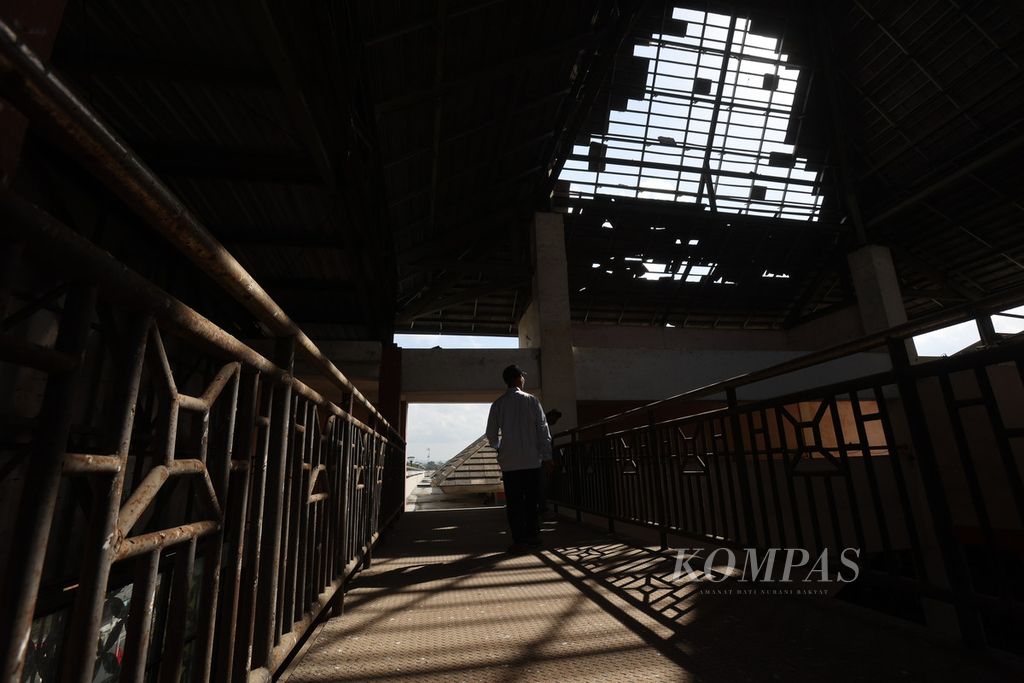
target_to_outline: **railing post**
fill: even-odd
[[[127,467],[138,394],[149,333],[152,322],[150,316],[144,315],[134,319],[127,338],[119,349],[125,352],[121,357],[125,364],[109,419],[113,439],[105,445],[119,457],[120,466],[117,472],[106,476],[94,489],[103,492],[102,498],[97,500],[90,520],[89,541],[85,549],[82,574],[80,578],[72,614],[69,637],[63,655],[64,680],[92,680],[97,649],[96,644],[99,632],[109,575],[116,543],[115,532]],[[132,613],[138,611],[134,599]],[[145,561],[140,558],[136,563]],[[139,600],[143,599],[133,594]]]
[[[153,621],[154,600],[156,592],[159,571],[160,551],[154,550],[132,560],[134,566],[134,579],[132,599],[132,605],[129,612],[129,625],[127,630],[121,675],[125,680],[144,680],[150,642],[150,637]],[[83,679],[91,680],[92,671],[90,667]]]
[[[615,533],[615,523],[614,516],[617,509],[615,498],[615,484],[614,480],[615,474],[615,462],[614,449],[610,447],[607,434],[607,425],[602,425],[601,451],[605,454],[606,482],[606,505],[607,525],[608,533]]]
[[[350,494],[350,473],[351,461],[350,457],[352,440],[351,431],[354,427],[350,420],[346,419],[338,423],[336,437],[340,443],[338,458],[339,473],[337,479],[339,500],[337,517],[333,523],[338,524],[337,537],[337,546],[335,550],[335,562],[340,583],[332,602],[330,608],[332,616],[340,616],[344,611],[344,600],[346,587],[345,576],[349,559],[348,547],[349,543],[350,507],[352,498]],[[352,405],[350,396],[348,400],[342,402],[344,409],[350,412]]]
[[[277,597],[279,578],[279,560],[283,514],[284,477],[289,445],[292,388],[290,378],[294,368],[294,356],[295,340],[291,337],[278,338],[275,345],[274,362],[290,376],[275,389],[270,426],[270,441],[265,504],[263,515],[263,546],[260,556],[258,592],[252,664],[259,666],[265,666],[276,641]]]
[[[0,603],[4,612],[0,617],[0,642],[4,648],[3,667],[0,677],[4,680],[19,681],[21,677],[45,559],[72,419],[73,401],[89,336],[96,300],[96,287],[74,287],[67,297],[54,349],[79,359],[79,368],[66,373],[51,374],[47,381],[34,442],[35,448],[29,463],[15,522],[12,527],[14,531],[11,547],[19,550],[8,559],[0,589]]]
[[[575,508],[575,518],[578,523],[582,521],[582,487],[581,458],[578,432],[574,430],[571,434],[570,452],[572,453],[572,469],[570,475],[573,486],[572,502]]]
[[[905,339],[894,337],[888,340],[889,353],[918,466],[928,508],[931,515],[936,537],[955,600],[954,605],[963,640],[971,649],[983,649],[987,646],[984,631],[975,603],[969,568],[962,549],[954,536],[952,515],[937,461],[916,380],[913,375]]]
[[[743,541],[756,546],[757,539],[749,475],[743,445],[743,432],[738,413],[738,401],[735,388],[726,388],[726,394],[729,411],[729,419],[733,442],[732,456],[736,465],[744,519],[741,525],[737,519],[737,531],[742,528],[747,537]]]
[[[17,272],[17,266],[21,259],[23,244],[19,241],[10,241],[5,239],[0,245],[0,320],[6,319],[15,279]]]
[[[226,560],[217,602],[213,605],[217,610],[211,652],[216,653],[211,659],[210,680],[230,682],[236,655],[235,646],[240,610],[242,563],[246,539],[246,516],[248,510],[256,424],[259,375],[240,370],[237,389],[235,426],[232,430],[232,438],[225,490],[227,494],[223,504],[223,511]]]
[[[380,444],[375,434],[371,433],[367,437],[369,442],[366,468],[364,472],[364,494],[367,499],[367,518],[366,528],[362,543],[365,548],[361,566],[362,570],[372,568],[373,559],[372,555],[373,547],[371,540],[377,531],[377,524],[379,517],[381,490],[377,477],[380,455]]]
[[[341,551],[342,555],[341,565],[343,573],[346,569],[351,558],[350,547],[352,543],[352,517],[354,510],[355,491],[352,483],[353,479],[352,474],[354,457],[353,452],[355,445],[354,431],[356,427],[351,420],[346,420],[344,431],[344,440],[341,458],[342,475],[341,479],[344,498],[342,517]],[[352,394],[347,394],[342,401],[343,407],[349,417],[353,417],[354,398]],[[340,590],[344,592],[345,586],[344,582]],[[344,606],[339,606],[340,610]]]
[[[159,679],[175,681],[180,679],[183,665],[185,631],[187,627],[190,589],[193,572],[195,568],[196,539],[178,546],[175,550],[167,609],[162,656]],[[186,509],[192,506],[187,504]]]
[[[648,439],[650,456],[655,462],[655,470],[657,474],[657,481],[653,483],[656,498],[655,502],[658,517],[657,521],[659,536],[660,550],[666,550],[668,546],[666,525],[667,521],[666,502],[664,492],[665,481],[664,466],[660,442],[657,438],[657,433],[655,415],[653,410],[648,410]]]

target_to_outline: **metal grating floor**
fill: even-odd
[[[535,554],[511,557],[501,552],[506,543],[503,508],[407,512],[378,549],[373,566],[358,576],[346,597],[344,614],[321,625],[281,679],[289,683],[332,681],[706,681],[876,681],[880,680],[943,681],[1024,680],[1024,671],[1015,660],[978,657],[924,638],[919,629],[814,598],[753,598],[699,594],[695,585],[668,581],[674,566],[673,555],[639,547],[565,520],[545,523],[545,547]]]

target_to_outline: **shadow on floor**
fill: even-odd
[[[512,557],[501,551],[507,543],[503,510],[485,509],[407,513],[378,550],[375,564],[356,578],[346,597],[344,615],[323,625],[303,657],[286,674],[287,683],[366,680],[567,681],[636,680],[699,681],[879,681],[993,681],[1024,680],[1024,670],[1016,660],[996,660],[933,641],[914,628],[905,628],[885,618],[837,608],[827,598],[751,595],[736,592],[737,585],[726,580],[709,591],[707,584],[673,580],[674,554],[641,547],[565,520],[544,525],[544,548],[534,554]]]

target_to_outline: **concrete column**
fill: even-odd
[[[541,335],[538,303],[536,297],[529,304],[519,320],[518,326],[519,348],[540,348],[540,341]],[[534,280],[534,288],[536,291],[536,277]]]
[[[891,253],[888,247],[876,245],[866,245],[848,254],[847,259],[865,333],[877,332],[907,322],[907,317]]]
[[[533,299],[521,322],[520,335],[522,344],[524,334],[530,337],[526,346],[541,348],[541,397],[545,410],[558,409],[563,415],[556,427],[558,431],[577,426],[575,362],[572,342],[566,255],[562,214],[537,212],[534,217],[533,230],[534,264]]]
[[[399,432],[402,419],[401,406],[402,382],[402,349],[392,343],[382,345],[381,350],[378,386],[378,409],[384,417]]]

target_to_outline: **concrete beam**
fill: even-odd
[[[526,371],[526,392],[539,393],[541,379],[540,368],[540,352],[536,349],[402,349],[402,400],[412,403],[492,402],[505,390],[501,375],[503,369],[510,364],[517,364]]]
[[[644,326],[572,325],[573,346],[590,348],[708,350],[751,351],[814,351],[844,342],[864,334],[857,307],[851,306],[786,330],[743,330],[687,328]],[[525,346],[530,344],[535,324],[531,321],[529,308],[520,323],[520,343]]]

